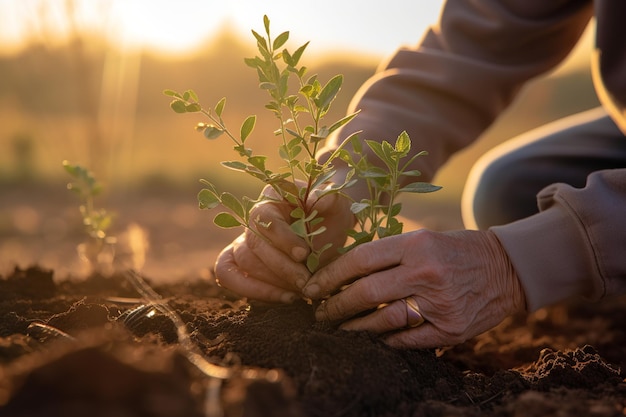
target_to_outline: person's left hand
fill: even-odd
[[[525,297],[520,283],[507,255],[493,232],[472,231],[438,232],[418,230],[360,245],[315,273],[303,289],[304,295],[314,300],[330,296],[315,312],[317,320],[343,321],[341,328],[349,330],[365,330],[385,335],[385,341],[392,346],[408,348],[431,348],[458,344],[497,325],[507,316],[525,309]],[[409,327],[411,317],[418,317],[410,307],[413,301],[419,306],[419,312],[426,321],[417,327]]]

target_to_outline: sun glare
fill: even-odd
[[[184,53],[191,52],[221,30],[227,27],[231,32],[247,36],[252,28],[262,30],[261,16],[268,14],[276,30],[291,30],[295,42],[313,41],[312,47],[321,50],[348,50],[373,54],[388,54],[401,44],[417,42],[426,26],[435,20],[442,0],[423,2],[407,2],[403,0],[388,0],[384,3],[372,0],[319,0],[304,11],[300,3],[289,0],[274,0],[270,2],[247,0],[213,2],[205,0],[182,0],[176,1],[154,0],[0,0],[0,53],[32,41],[51,43],[62,41],[73,35],[91,34],[104,38],[125,49],[149,49],[171,53]]]

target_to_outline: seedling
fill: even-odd
[[[323,164],[316,159],[316,154],[328,136],[358,115],[353,113],[331,123],[326,123],[325,118],[343,83],[343,75],[336,75],[323,84],[316,75],[308,76],[307,68],[299,64],[308,42],[291,52],[284,47],[289,37],[289,31],[272,38],[268,16],[263,16],[265,35],[252,31],[259,54],[252,58],[246,58],[245,63],[257,72],[260,88],[269,94],[270,100],[265,106],[278,120],[278,127],[274,133],[278,138],[278,154],[284,165],[276,171],[268,169],[268,156],[255,154],[248,141],[256,123],[256,115],[247,116],[237,133],[229,129],[222,118],[227,99],[222,98],[212,107],[204,108],[194,90],[188,90],[181,93],[166,89],[163,94],[173,98],[169,106],[177,113],[203,113],[210,121],[198,123],[195,129],[211,141],[225,135],[234,143],[234,150],[240,159],[221,162],[224,167],[250,175],[273,188],[275,196],[264,194],[255,199],[244,196],[241,200],[229,191],[219,191],[211,181],[201,179],[205,186],[198,195],[200,209],[211,209],[221,206],[229,210],[217,214],[213,222],[222,228],[244,227],[261,236],[257,229],[270,226],[259,219],[250,219],[250,212],[254,205],[263,201],[287,202],[293,209],[291,228],[312,249],[306,263],[310,271],[318,269],[321,254],[330,248],[332,244],[316,245],[314,240],[326,230],[320,224],[323,220],[311,202],[315,191],[318,199],[332,193],[341,193],[360,178],[367,182],[371,198],[353,203],[352,210],[357,219],[357,229],[349,231],[348,235],[354,240],[345,250],[375,238],[401,233],[403,225],[396,219],[402,205],[394,200],[400,192],[430,192],[440,188],[417,181],[400,188],[400,177],[418,176],[420,172],[407,170],[412,160],[426,153],[420,153],[403,162],[410,152],[411,142],[406,132],[399,136],[394,146],[387,142],[365,141],[367,145],[383,163],[381,168],[369,161],[356,134],[347,138]],[[338,157],[348,164],[350,171],[342,183],[329,183],[336,173],[332,163]],[[298,89],[292,92],[294,83]]]
[[[107,230],[111,227],[113,216],[104,209],[96,209],[94,203],[95,197],[101,193],[103,188],[90,171],[79,165],[73,165],[66,160],[62,163],[64,170],[75,180],[67,184],[67,188],[78,196],[80,200],[79,210],[82,217],[84,227],[87,236],[85,242],[78,245],[77,250],[80,258],[91,266],[99,268],[112,263],[114,254],[114,248],[116,241],[115,237],[107,235]]]

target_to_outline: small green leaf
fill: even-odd
[[[219,138],[224,132],[223,130],[212,125],[206,125],[203,131],[203,134],[206,139],[213,140]]]
[[[319,235],[325,232],[328,229],[324,226],[322,226],[309,233],[308,236],[311,237]]]
[[[303,237],[307,235],[306,225],[303,219],[298,219],[290,225],[291,230],[298,236]]]
[[[249,158],[248,157],[248,162],[253,166],[264,172],[266,168],[265,167],[265,162],[267,159],[267,157],[262,155],[257,155],[259,156],[253,156]]]
[[[198,97],[195,91],[190,89],[186,91],[185,92],[184,94],[193,100],[197,102],[198,101]]]
[[[221,118],[225,105],[226,99],[224,96],[223,98],[219,100],[215,107],[215,112],[219,118],[220,116]]]
[[[182,98],[182,96],[174,90],[167,89],[163,91],[163,94],[167,96],[179,98]]]
[[[197,197],[200,209],[210,209],[214,208],[220,204],[220,201],[218,197],[212,190],[207,189],[203,189],[198,193]]]
[[[399,192],[420,193],[428,193],[436,191],[441,189],[443,187],[434,185],[429,183],[423,182],[415,182],[405,186],[399,190]]]
[[[229,213],[225,212],[221,212],[214,217],[213,223],[222,228],[230,228],[237,227],[242,225],[242,223]]]
[[[263,18],[264,27],[267,34],[269,37],[270,31],[270,21],[267,15],[264,15]]]
[[[329,134],[333,132],[339,128],[343,126],[349,122],[358,115],[358,112],[356,112],[346,116],[334,123],[328,128]]]
[[[298,63],[303,53],[307,46],[308,46],[309,42],[307,42],[301,46],[292,54],[293,66],[295,67]],[[302,78],[306,69],[305,67],[302,67],[300,71],[303,73],[299,72],[299,76]]]
[[[245,216],[243,205],[234,195],[228,192],[223,192],[220,196],[221,203],[226,207],[233,211],[235,214],[241,218],[244,218]]]
[[[277,36],[273,43],[273,49],[276,50],[283,46],[285,44],[289,37],[289,31],[286,31]]]
[[[241,141],[244,142],[245,140],[250,134],[254,128],[256,121],[256,116],[252,115],[253,116],[248,116],[244,122],[243,123],[241,127],[240,136],[241,134]]]
[[[304,211],[301,207],[296,207],[290,212],[290,216],[295,219],[303,219],[306,215]]]
[[[239,171],[246,171],[247,166],[245,163],[238,161],[222,161],[221,164],[222,165],[227,168]]]
[[[186,105],[185,110],[190,113],[199,112],[202,110],[201,106],[197,103],[193,103]]]
[[[325,109],[329,107],[331,103],[334,99],[341,88],[343,81],[343,76],[340,74],[332,78],[323,88],[320,92],[318,97],[316,101],[317,106],[321,109]]]
[[[355,203],[357,202],[353,203],[352,204],[350,208],[350,209],[352,213],[357,214],[369,208],[370,206],[370,204],[361,202],[362,203]]]
[[[251,31],[251,32],[256,39],[259,47],[263,47],[266,51],[267,49],[267,43],[264,37],[262,36],[254,30]]]
[[[395,151],[399,153],[404,154],[408,153],[409,150],[410,152],[411,145],[411,141],[406,131],[403,131],[398,137],[395,144]]]
[[[400,173],[401,176],[411,176],[416,177],[421,176],[421,172],[418,170],[409,170]]]
[[[179,99],[175,99],[177,100],[173,100],[170,104],[170,107],[177,113],[186,113],[187,111],[185,102]]]
[[[319,266],[319,255],[313,252],[307,257],[306,266],[307,264],[307,269],[311,272],[315,272]]]

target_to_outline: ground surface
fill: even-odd
[[[166,316],[149,308],[135,310],[143,302],[125,275],[60,280],[52,271],[33,268],[15,271],[0,280],[0,416],[220,416],[374,416],[622,416],[626,414],[626,331],[626,298],[615,299],[588,306],[570,305],[541,311],[529,318],[511,318],[494,330],[450,350],[401,351],[389,348],[369,334],[344,332],[313,320],[312,307],[301,301],[291,306],[273,307],[247,302],[217,287],[211,280],[190,280],[173,284],[151,284],[185,322],[192,344],[198,347],[203,357],[229,373],[223,381],[209,378],[191,363],[202,364],[178,344],[175,327]]]

